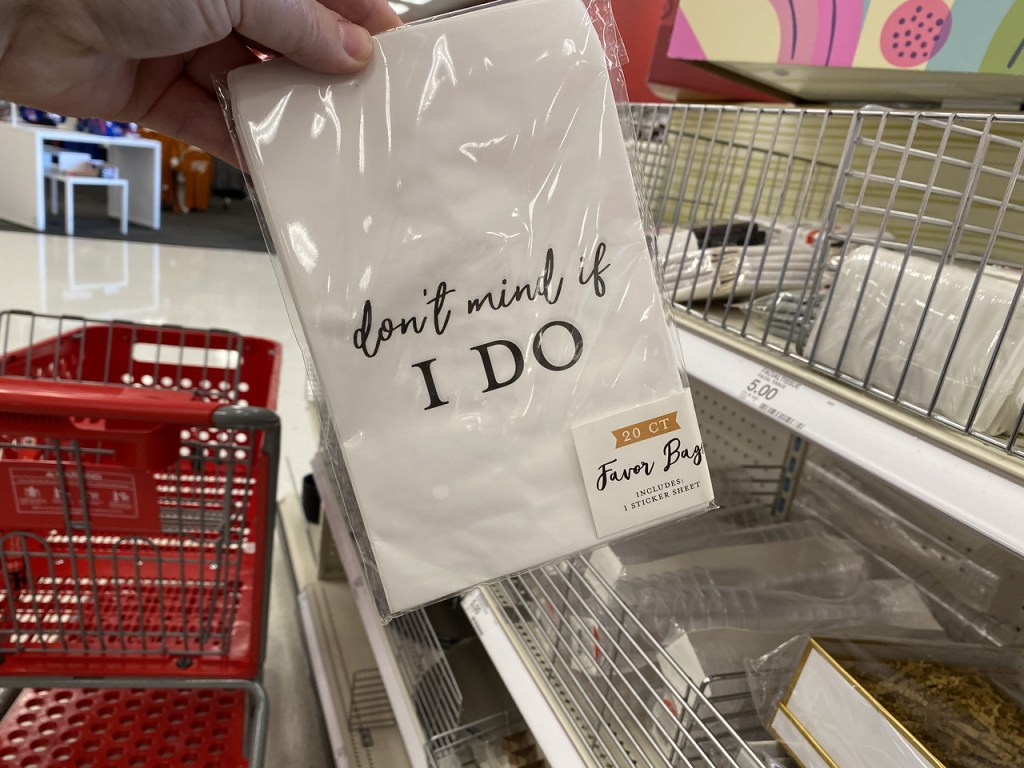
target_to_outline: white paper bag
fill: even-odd
[[[234,71],[228,80],[235,127],[341,446],[362,526],[386,596],[386,612],[398,612],[580,550],[685,510],[706,508],[711,491],[691,411],[679,410],[684,458],[695,486],[652,511],[646,506],[625,512],[611,533],[598,534],[587,491],[570,428],[686,393],[679,354],[659,299],[604,50],[581,0],[519,0],[378,35],[374,59],[365,73],[343,78],[313,74],[281,60]]]

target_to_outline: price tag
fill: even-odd
[[[485,610],[484,600],[478,588],[464,598],[462,604],[464,610],[479,638],[483,636],[484,631],[479,619]]]
[[[787,413],[783,407],[787,395],[802,388],[802,384],[796,380],[770,368],[765,367],[748,381],[739,393],[739,400],[793,429],[799,431],[803,429],[805,424]]]

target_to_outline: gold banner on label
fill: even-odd
[[[677,420],[679,412],[675,411],[612,431],[616,441],[616,449],[620,448],[674,431],[679,430],[680,426]]]

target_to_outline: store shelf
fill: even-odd
[[[380,621],[362,573],[359,557],[347,528],[341,503],[322,457],[318,455],[312,461],[313,474],[321,496],[325,520],[332,532],[339,556],[345,569],[361,622],[365,630],[390,703],[409,763],[414,768],[426,768],[428,764],[426,749],[427,737],[420,724],[412,698],[403,682],[400,666],[388,640],[385,627]]]
[[[586,558],[576,558],[553,567],[536,570],[471,592],[464,598],[464,607],[552,766],[594,766],[605,768],[624,766],[710,768],[764,765],[742,735],[721,717],[701,686],[692,683],[673,658],[663,651]]]
[[[705,697],[711,681],[691,682],[668,656],[586,559],[575,558],[473,590],[463,598],[463,607],[552,766],[652,767],[763,766],[757,754],[743,739],[764,735],[748,731],[752,719],[746,717],[736,730],[713,709],[719,702]],[[789,430],[752,413],[741,413],[732,400],[700,384],[692,390],[708,448],[715,461],[736,469],[719,476],[724,494],[749,502],[732,506],[732,513],[754,526],[771,520],[790,447]],[[681,703],[674,715],[664,705],[665,698]]]
[[[307,587],[299,594],[299,609],[313,673],[336,767],[384,765],[402,768],[411,764],[387,702],[383,700],[382,682],[374,666],[367,638],[362,629],[352,592],[345,582],[320,582]]]
[[[776,423],[847,459],[880,478],[1024,556],[1024,527],[1012,520],[1024,506],[1024,486],[1020,477],[1024,467],[1019,460],[933,423],[907,414],[876,398],[816,373],[810,368],[698,321],[681,315],[679,331],[689,375],[773,419]]]
[[[1019,177],[1020,161],[1011,174],[1003,169],[1006,151],[1024,146],[1024,136],[1005,138],[977,120],[883,113],[863,115],[847,111],[656,108],[645,111],[650,131],[640,150],[652,181],[651,205],[663,227],[695,229],[713,223],[744,230],[743,220],[788,221],[827,231],[820,243],[852,243],[857,217],[873,211],[877,246],[914,248],[932,258],[982,253],[1006,263],[1023,239],[1009,224],[1023,210],[999,184]],[[832,371],[803,346],[807,318],[800,317],[779,345],[774,325],[756,332],[749,307],[733,288],[726,302],[691,298],[677,309],[678,332],[695,392],[703,390],[699,412],[712,465],[773,468],[755,504],[773,519],[784,516],[794,493],[799,494],[801,464],[816,445],[868,473],[868,487],[891,485],[925,508],[916,521],[952,550],[997,570],[1007,586],[1024,551],[1024,530],[1014,518],[1024,506],[1024,458],[1017,441],[973,427],[972,415],[959,424],[934,405],[917,406],[896,387],[890,394],[877,388],[868,374],[860,382],[837,362]],[[691,680],[586,558],[575,558],[473,590],[462,601],[463,608],[551,766],[739,767],[764,765],[759,739],[768,738],[750,709],[736,710],[733,702],[713,699],[708,680]],[[402,679],[401,662],[379,621],[326,466],[319,457],[313,466],[330,524],[411,758],[422,757],[428,733]],[[828,248],[820,247],[802,290],[814,298],[836,265]],[[894,183],[904,192],[934,194],[941,208],[922,207],[918,217],[903,199],[889,193]],[[939,157],[948,180],[926,185],[910,172]],[[961,172],[984,184],[976,196],[977,212],[963,203]],[[982,537],[1003,545],[996,554],[974,541]],[[995,623],[1015,625],[1011,611],[1001,611]],[[939,148],[921,144],[930,135]]]
[[[473,626],[534,736],[551,765],[560,768],[582,768],[590,764],[581,757],[584,747],[573,737],[571,728],[564,722],[562,710],[553,703],[551,689],[528,662],[528,653],[510,629],[502,611],[487,588],[477,588],[462,598],[462,605]]]

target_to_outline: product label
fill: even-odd
[[[62,475],[52,468],[12,467],[9,471],[16,512],[20,515],[63,515],[66,504],[72,514],[78,516],[86,505],[91,515],[96,516],[133,519],[138,517],[138,506],[135,479],[131,473],[108,470],[87,470],[84,478],[80,478],[76,469],[65,469]]]
[[[0,525],[15,530],[62,529],[65,523],[65,510],[75,524],[83,522],[87,515],[90,531],[153,532],[161,530],[158,502],[151,482],[143,474],[127,469],[108,467],[85,467],[81,472],[74,466],[59,468],[50,462],[26,461],[13,463],[7,469],[7,483],[0,484]]]
[[[712,501],[713,493],[690,390],[686,389],[679,394],[609,417],[573,428],[573,436],[598,537],[606,537],[688,510],[702,507]]]

